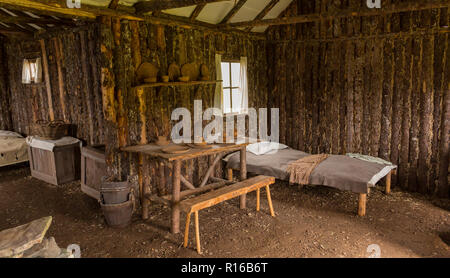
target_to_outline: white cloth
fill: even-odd
[[[42,79],[42,75],[41,58],[38,58],[34,59],[24,59],[23,63],[22,76],[22,84],[40,83]]]
[[[241,111],[239,111],[241,114],[246,113],[248,113],[248,90],[247,69],[247,57],[241,57],[240,62],[240,90],[242,99],[241,100]]]
[[[215,93],[214,98],[214,107],[219,109],[223,112],[223,83],[219,81],[216,85]],[[219,53],[215,55],[216,75],[216,80],[223,80],[221,67],[222,57]]]
[[[11,131],[0,130],[0,137],[14,137],[21,138],[23,137],[19,134],[15,132]]]
[[[31,147],[50,151],[53,151],[55,147],[70,145],[78,143],[80,145],[80,149],[82,147],[82,143],[79,139],[71,137],[63,137],[57,140],[45,140],[35,136],[30,136],[26,138],[26,140],[27,144]]]
[[[262,142],[251,144],[247,146],[247,151],[257,155],[271,154],[276,152],[278,150],[284,149],[288,148],[288,146],[280,143],[264,141],[265,142]]]

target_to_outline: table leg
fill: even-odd
[[[174,235],[175,234],[180,232],[179,226],[180,220],[180,211],[179,207],[180,195],[180,185],[181,165],[181,161],[179,160],[175,160],[174,163],[172,181],[173,179],[172,186],[172,216],[171,231]]]
[[[240,177],[241,181],[246,180],[247,178],[246,159],[246,146],[245,146],[241,148],[240,153]],[[240,207],[241,209],[245,209],[246,207],[246,194],[240,196]]]
[[[139,169],[138,171],[140,195],[142,207],[142,218],[143,220],[147,220],[149,218],[148,214],[149,200],[145,197],[148,192],[148,187],[144,184],[143,177],[143,170],[144,158],[142,154],[139,154]]]

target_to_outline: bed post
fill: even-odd
[[[386,185],[385,192],[386,194],[390,194],[391,190],[391,181],[392,171],[388,173],[386,177]]]
[[[245,146],[241,148],[240,153],[240,180],[242,181],[247,179],[246,157],[246,148]],[[246,207],[246,194],[240,196],[240,207],[241,209],[245,209]]]
[[[365,216],[366,212],[366,206],[367,194],[359,194],[358,214],[360,216]]]
[[[227,177],[228,181],[233,181],[233,169],[231,168],[227,168]]]

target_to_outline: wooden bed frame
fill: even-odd
[[[358,209],[358,215],[361,216],[365,216],[366,214],[366,210],[367,196],[370,192],[370,188],[368,188],[369,193],[363,193],[359,194]],[[396,169],[392,169],[386,176],[386,179],[385,194],[389,195],[391,191],[391,180],[392,174],[396,174]],[[229,180],[233,180],[233,170],[237,171],[239,171],[231,168],[227,168],[227,176]]]

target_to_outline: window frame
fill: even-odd
[[[228,64],[229,68],[229,73],[230,87],[227,87],[223,86],[222,88],[223,92],[222,93],[224,96],[225,90],[228,90],[230,94],[230,112],[226,113],[224,112],[223,114],[228,116],[235,115],[239,115],[244,113],[238,112],[233,112],[233,89],[239,89],[242,87],[233,87],[232,76],[232,64],[234,63],[241,64],[241,61],[239,60],[227,59],[223,60],[220,62]],[[242,104],[241,105],[240,110],[242,110]],[[223,98],[222,101],[223,102],[224,102]]]

